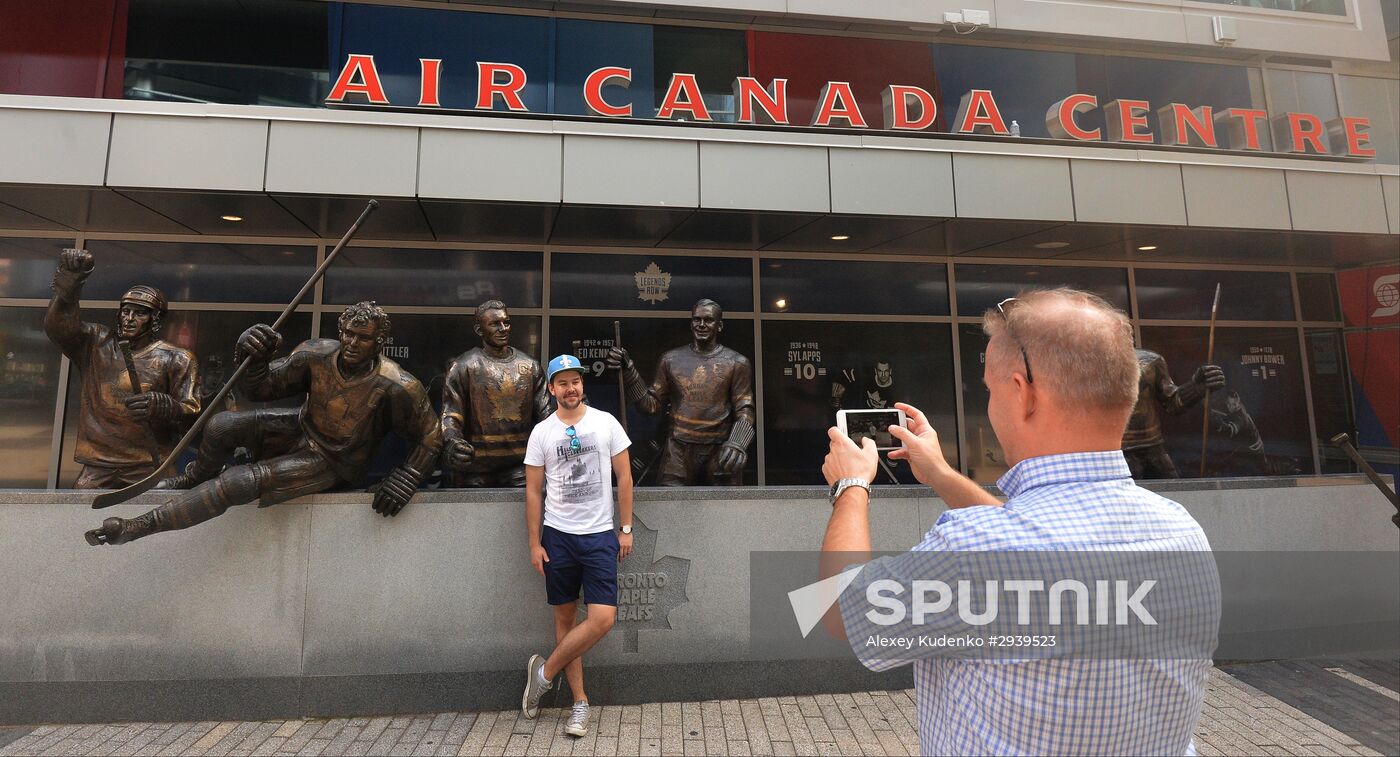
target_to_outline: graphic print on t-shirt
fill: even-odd
[[[556,457],[565,467],[564,480],[565,486],[562,492],[563,502],[570,504],[589,503],[601,497],[603,493],[602,472],[595,433],[577,435],[581,447],[577,450],[572,449],[567,437],[556,448]]]

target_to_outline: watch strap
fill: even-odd
[[[833,505],[841,495],[848,489],[854,487],[865,489],[868,495],[870,491],[870,482],[860,478],[844,478],[837,481],[832,489],[830,497],[830,501]]]

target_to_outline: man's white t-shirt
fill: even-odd
[[[630,447],[630,440],[615,417],[604,411],[586,407],[584,416],[574,427],[579,444],[575,451],[567,432],[568,426],[553,414],[535,426],[530,435],[525,460],[526,465],[544,467],[545,477],[544,524],[559,531],[572,534],[590,534],[613,530],[612,457]]]

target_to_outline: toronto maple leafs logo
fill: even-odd
[[[634,276],[638,290],[638,298],[651,304],[659,303],[668,299],[672,275],[661,270],[657,264],[653,261],[642,271],[635,273]]]
[[[686,590],[691,560],[670,556],[654,559],[658,532],[647,527],[634,512],[633,521],[634,546],[631,554],[619,565],[617,619],[624,636],[624,651],[638,652],[638,634],[640,630],[672,629],[668,617],[670,612],[688,601]]]

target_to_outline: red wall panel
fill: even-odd
[[[881,96],[884,88],[892,84],[919,86],[932,93],[937,101],[938,93],[931,48],[928,44],[842,37],[760,32],[750,31],[749,38],[750,74],[764,84],[775,78],[788,78],[789,118],[794,125],[810,125],[822,87],[829,81],[842,81],[851,83],[863,116],[872,129],[884,128]],[[940,113],[936,128],[943,128],[944,114]]]
[[[125,47],[127,0],[64,0],[60,2],[0,2],[0,93],[84,97],[120,97]]]

